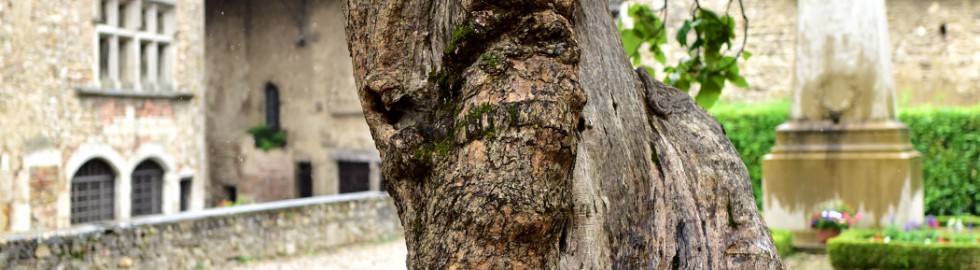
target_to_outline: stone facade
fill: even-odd
[[[376,168],[380,160],[362,113],[354,82],[351,63],[345,39],[341,0],[277,1],[212,0],[207,2],[206,11],[208,90],[207,106],[209,158],[212,186],[209,202],[215,204],[222,200],[233,200],[230,190],[234,190],[240,201],[268,201],[298,197],[298,180],[304,172],[300,164],[307,164],[307,176],[312,178],[312,195],[336,194],[340,192],[341,161],[365,162],[372,169],[367,178],[361,177],[356,181],[368,181],[372,190],[378,190],[380,174]],[[274,85],[279,93],[281,127],[287,135],[286,147],[265,151],[256,149],[248,129],[267,123],[268,101],[265,92],[268,85]]]
[[[43,234],[5,237],[0,242],[0,269],[224,269],[241,261],[263,258],[303,254],[346,245],[397,238],[402,232],[395,207],[387,196],[376,192],[368,192],[214,209],[157,217],[151,217],[113,224],[88,226],[69,231],[60,231]]]
[[[899,105],[969,106],[980,103],[980,34],[974,29],[980,29],[980,2],[973,0],[953,0],[933,1],[911,0],[888,0],[886,4],[895,87]],[[792,88],[798,13],[797,0],[743,0],[750,27],[746,50],[752,52],[753,56],[741,66],[742,73],[750,84],[749,89],[741,89],[730,85],[722,92],[725,101],[763,102],[777,100],[788,100]],[[682,21],[690,16],[690,6],[694,1],[669,1],[668,36],[672,42]],[[717,11],[725,11],[729,0],[702,0],[700,4]],[[736,16],[738,41],[735,48],[741,45],[742,28],[736,0],[729,11]],[[674,62],[686,53],[675,48],[668,48],[668,62]],[[663,0],[632,0],[659,9],[663,4]],[[656,63],[650,57],[645,63]]]
[[[67,0],[33,1],[0,0],[0,145],[0,232],[60,229],[71,226],[72,182],[79,169],[91,160],[101,160],[111,167],[115,220],[130,219],[132,174],[137,165],[150,160],[163,169],[162,213],[179,212],[182,192],[190,209],[202,209],[206,181],[204,131],[204,47],[204,0],[155,1],[143,0]],[[108,27],[107,11],[101,5],[110,3],[123,3],[116,12],[145,12],[158,4],[167,9],[159,13],[162,30],[165,20],[168,34],[140,34],[114,26]],[[145,23],[128,16],[129,20],[119,19],[120,23],[150,29]],[[110,33],[121,33],[118,48],[108,45]],[[144,65],[140,80],[140,58],[153,58],[159,65]],[[118,68],[104,68],[106,61],[118,60]],[[190,180],[189,190],[180,190],[181,180]],[[120,74],[118,80],[108,76],[116,72]]]

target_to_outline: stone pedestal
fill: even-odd
[[[884,0],[798,0],[799,20],[796,49],[793,97],[789,121],[777,128],[776,141],[771,153],[763,158],[763,216],[770,227],[792,230],[803,236],[800,242],[806,242],[814,232],[809,227],[810,219],[821,202],[838,199],[864,215],[858,226],[865,227],[885,226],[893,222],[900,226],[911,220],[922,221],[924,206],[920,155],[912,148],[906,126],[896,120],[896,107]]]
[[[763,162],[763,188],[764,216],[769,226],[801,232],[809,231],[810,218],[821,202],[839,199],[864,215],[859,226],[868,227],[886,226],[893,221],[900,226],[911,220],[923,221],[923,195],[921,157],[910,144],[906,126],[900,122],[889,121],[843,124],[834,124],[829,121],[790,121],[777,127],[776,141],[771,153],[765,156]]]

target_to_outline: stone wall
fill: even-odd
[[[70,227],[70,193],[72,177],[85,162],[98,158],[109,164],[115,175],[116,220],[127,220],[130,214],[130,176],[139,162],[154,161],[165,170],[163,213],[179,212],[180,178],[192,179],[190,209],[202,209],[206,178],[204,132],[204,0],[178,0],[172,1],[176,32],[170,39],[173,55],[170,90],[116,89],[128,86],[113,86],[99,80],[99,0],[58,0],[34,1],[0,0],[0,132],[0,234],[9,231],[49,230]]]
[[[968,106],[980,103],[980,31],[980,2],[973,0],[951,0],[933,1],[911,0],[888,0],[886,4],[896,93],[900,105]],[[792,89],[797,29],[797,9],[796,0],[743,0],[750,27],[746,49],[754,55],[740,67],[750,86],[748,90],[729,85],[723,92],[723,99],[727,101],[760,102],[779,100],[788,100]],[[684,19],[689,18],[693,1],[669,1],[667,21],[668,25],[668,38],[675,44],[676,31]],[[701,5],[720,12],[725,11],[730,0],[701,0]],[[737,0],[731,7],[730,13],[736,17],[738,41],[735,48],[741,47],[742,25]],[[687,53],[670,46],[667,51],[668,63],[673,63]],[[660,9],[664,0],[635,0],[630,2],[645,4]],[[645,63],[656,63],[650,57]]]
[[[249,155],[260,151],[239,148],[248,137],[248,129],[265,123],[265,86],[271,82],[279,88],[281,124],[287,135],[284,164],[295,168],[300,161],[312,164],[313,191],[315,195],[337,194],[338,190],[338,157],[367,157],[353,161],[369,162],[375,166],[380,160],[361,110],[353,77],[353,72],[345,38],[341,0],[280,1],[212,0],[206,2],[206,32],[210,38],[206,40],[209,96],[207,110],[209,157],[212,186],[232,185],[243,186],[249,181],[243,173],[246,169],[246,161],[268,158]],[[279,194],[260,194],[271,189],[255,190],[250,194],[244,191],[239,194],[258,199],[278,197]],[[287,175],[278,188],[292,190],[296,188],[295,175]],[[215,203],[228,197],[219,189],[212,189],[210,202]],[[280,177],[279,172],[269,171],[273,174],[258,177],[271,179]],[[370,180],[372,186],[377,186],[376,180]]]
[[[349,244],[399,238],[402,232],[395,208],[388,196],[377,192],[365,192],[205,210],[200,212],[142,218],[127,222],[88,226],[75,229],[34,235],[5,237],[0,244],[0,268],[11,269],[220,269],[231,264],[255,259],[308,253]]]

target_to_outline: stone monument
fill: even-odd
[[[774,146],[763,162],[763,187],[764,217],[770,227],[792,230],[806,236],[809,231],[810,219],[821,202],[838,199],[863,214],[860,227],[886,226],[893,222],[901,227],[908,221],[921,221],[924,212],[921,158],[910,143],[907,127],[896,119],[896,107],[885,5],[884,0],[798,0],[799,20],[796,47],[795,68],[790,119],[778,127]]]

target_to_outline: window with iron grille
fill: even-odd
[[[132,202],[131,215],[135,216],[161,213],[163,186],[163,179],[164,171],[159,165],[151,161],[144,161],[137,166],[132,175],[132,190],[131,194]]]
[[[102,160],[95,159],[87,162],[76,172],[72,179],[71,196],[71,208],[70,219],[72,224],[84,223],[88,222],[114,219],[115,215],[114,209],[115,205],[114,201],[115,175],[112,169]]]
[[[275,131],[279,131],[281,127],[280,116],[280,93],[278,87],[270,82],[266,84],[265,91],[265,109],[266,125],[270,130]]]
[[[98,47],[97,79],[100,87],[106,89],[123,89],[141,91],[173,91],[173,75],[174,49],[172,45],[176,30],[174,10],[174,0],[99,0],[97,11],[98,22],[96,27]]]
[[[339,186],[340,193],[346,193],[366,191],[370,190],[370,183],[369,179],[370,171],[370,165],[366,162],[357,162],[341,161],[338,162],[340,183]]]

